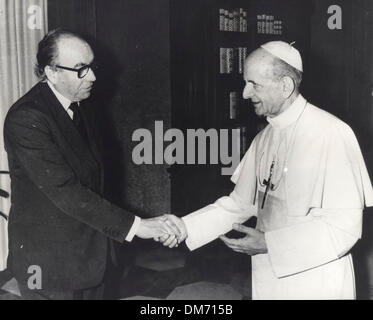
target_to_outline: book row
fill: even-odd
[[[247,55],[248,49],[245,47],[240,47],[236,48],[219,48],[220,50],[220,55],[219,59],[220,63],[220,74],[226,74],[237,73],[242,74],[243,72],[244,66],[244,62]]]
[[[242,8],[235,9],[230,11],[222,8],[220,8],[219,11],[219,29],[220,31],[243,32],[247,32],[247,12]]]
[[[264,14],[260,15],[257,15],[257,33],[260,34],[276,34],[281,35],[283,32],[283,27],[282,20],[275,20],[274,15],[269,15]]]

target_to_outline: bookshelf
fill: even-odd
[[[308,60],[306,54],[310,43],[310,5],[293,0],[229,0],[188,0],[179,0],[176,5],[171,5],[171,72],[172,94],[172,126],[184,130],[191,128],[240,129],[241,142],[240,151],[241,158],[257,133],[266,125],[266,120],[257,118],[249,101],[243,100],[242,93],[244,87],[243,74],[243,63],[245,56],[265,42],[276,40],[291,42],[295,41],[295,47],[302,52],[303,59]],[[171,170],[172,208],[183,213],[189,212],[213,201],[218,197],[229,193],[233,187],[229,176],[221,175],[222,165],[207,165],[201,166],[177,166]]]

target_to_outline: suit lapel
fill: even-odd
[[[93,156],[96,160],[100,168],[101,189],[101,192],[103,192],[104,168],[103,160],[101,156],[101,152],[99,151],[98,146],[96,142],[97,137],[95,136],[92,125],[93,121],[88,117],[87,116],[89,110],[85,110],[92,107],[85,102],[82,102],[82,106],[81,104],[82,110],[81,115],[84,123],[88,138],[90,146],[90,152],[91,150]]]
[[[97,161],[99,162],[100,166],[103,166],[101,155],[96,142],[97,137],[95,136],[94,131],[92,128],[93,123],[92,122],[87,116],[89,110],[86,110],[92,107],[83,101],[81,106],[81,107],[82,112],[81,115],[84,123],[88,138],[90,146],[90,150]]]
[[[83,119],[84,125],[86,129],[91,151],[94,158],[95,158],[100,169],[100,192],[103,193],[104,191],[104,165],[102,157],[102,154],[99,149],[97,143],[97,138],[95,134],[94,135],[93,125],[96,125],[95,121],[92,121],[92,118],[87,117],[88,113],[89,115],[90,110],[86,110],[89,108],[92,108],[92,106],[84,101],[82,103],[82,108],[83,112],[81,112],[82,117]]]
[[[79,133],[66,111],[60,103],[46,83],[41,83],[41,92],[43,96],[46,101],[46,105],[53,117],[60,131],[63,135],[69,144],[71,148],[75,154],[79,159],[84,161],[89,166],[95,167],[95,159],[93,159],[92,154],[89,147]],[[92,146],[92,135],[93,134],[89,133],[89,141]],[[85,119],[85,126],[88,127]]]

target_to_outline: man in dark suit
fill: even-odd
[[[113,255],[110,244],[112,240],[121,243],[131,241],[135,235],[143,239],[154,238],[170,234],[169,244],[176,241],[177,228],[169,222],[163,216],[149,219],[142,219],[102,198],[103,188],[103,169],[93,119],[88,104],[82,101],[88,98],[95,80],[93,51],[87,42],[78,35],[59,29],[49,32],[39,44],[36,71],[41,81],[11,107],[7,115],[4,126],[4,138],[10,167],[12,201],[9,219],[9,252],[8,264],[19,283],[22,295],[27,299],[73,299],[102,298],[102,290],[105,279],[105,273]],[[30,287],[30,277],[34,275],[31,270],[41,270],[41,275],[40,284]]]

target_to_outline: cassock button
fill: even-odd
[[[288,170],[288,168],[286,166],[284,169],[285,174]]]

